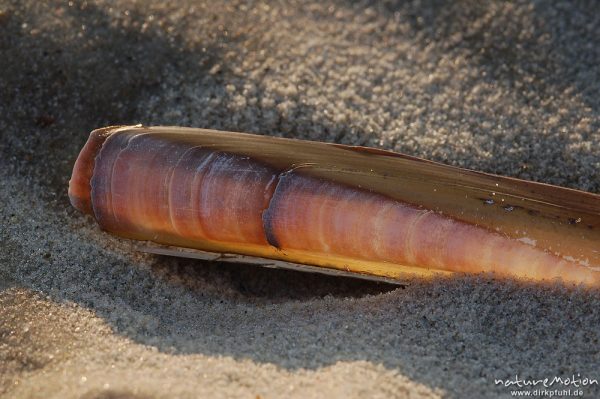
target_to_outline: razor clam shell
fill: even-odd
[[[462,169],[391,152],[375,149],[200,129],[172,127],[137,127],[118,127],[110,131],[109,142],[118,147],[118,140],[133,135],[151,135],[154,139],[188,148],[198,148],[214,153],[233,155],[238,159],[249,159],[280,176],[296,172],[319,181],[324,181],[368,193],[372,193],[416,208],[429,210],[455,221],[467,223],[518,241],[593,270],[600,266],[600,196],[586,192]],[[250,242],[236,246],[213,243],[205,245],[201,249],[219,252],[234,252],[273,258],[282,257],[281,251],[256,247],[264,243]],[[97,219],[104,228],[122,236],[145,240],[149,239],[147,231],[136,231],[135,226],[124,226],[117,223],[105,223],[98,211],[94,208]],[[183,237],[159,231],[150,238],[158,242],[185,247],[198,247],[197,243]],[[307,256],[303,263],[311,263],[329,267],[339,267],[337,260],[332,262]],[[376,265],[366,272],[387,275],[396,275]],[[100,152],[100,157],[120,155],[115,151],[108,151],[106,142]],[[269,240],[276,250],[278,244]]]

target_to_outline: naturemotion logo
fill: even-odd
[[[598,386],[598,378],[589,378],[578,373],[567,377],[557,376],[541,378],[522,378],[517,374],[513,377],[506,379],[494,379],[494,384],[513,389],[510,392],[511,396],[556,397],[560,397],[575,396],[580,397],[584,396],[584,391],[582,388],[594,386]]]

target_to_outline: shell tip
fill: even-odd
[[[69,184],[68,194],[71,204],[80,211],[87,214],[93,215],[93,211],[90,193],[91,193],[90,181],[93,174],[95,159],[106,139],[113,133],[123,126],[113,126],[99,129],[92,131],[86,143],[79,154],[75,162],[72,175]]]

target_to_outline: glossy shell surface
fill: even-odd
[[[411,274],[429,275],[436,272],[493,272],[499,275],[540,280],[559,278],[567,282],[600,285],[600,196],[575,190],[470,171],[390,152],[375,149],[209,130],[169,127],[114,127],[94,131],[76,162],[69,190],[72,205],[94,217],[103,229],[123,237],[215,252],[228,252],[396,278]]]

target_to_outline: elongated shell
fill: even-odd
[[[465,170],[399,154],[375,149],[190,128],[136,126],[107,128],[94,131],[77,159],[69,189],[72,204],[78,209],[93,216],[103,229],[123,237],[215,252],[227,252],[320,266],[395,278],[403,277],[406,272],[426,275],[432,272],[494,272],[500,275],[537,279],[554,279],[600,286],[600,196],[580,191]]]

